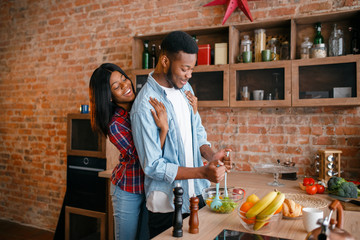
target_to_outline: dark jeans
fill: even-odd
[[[149,226],[150,238],[153,238],[169,228],[172,227],[173,223],[172,224],[174,212],[164,213],[156,213],[149,211]],[[205,203],[201,195],[197,196],[199,199],[199,209],[200,209],[205,206]],[[183,214],[182,213],[183,219],[184,219],[190,215],[187,213]]]

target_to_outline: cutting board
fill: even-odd
[[[342,207],[343,205],[344,210],[349,211],[360,211],[360,206],[355,205],[355,204],[345,202],[341,202],[340,200]]]

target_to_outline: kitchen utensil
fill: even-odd
[[[329,216],[324,219],[320,219],[317,223],[321,224],[321,227],[315,229],[309,233],[306,237],[306,239],[317,239],[340,240],[355,240],[355,238],[343,229],[343,209],[339,201],[338,200],[334,200],[329,206],[330,212]],[[331,219],[331,215],[336,209],[337,216],[336,221],[333,219]]]
[[[224,188],[224,195],[227,199],[228,198],[227,183],[227,173],[225,170]],[[229,152],[226,152],[226,157],[229,157]]]
[[[335,199],[337,199],[343,202],[352,203],[356,205],[360,206],[360,200],[359,200],[352,198],[347,198],[335,195],[330,194],[329,196]]]
[[[215,197],[212,202],[211,205],[211,209],[218,209],[222,206],[222,202],[220,201],[219,194],[219,183],[216,183],[216,193]]]
[[[279,182],[278,180],[280,172],[281,173],[290,173],[297,172],[299,168],[290,166],[288,167],[282,166],[276,163],[267,163],[265,164],[256,164],[252,166],[255,170],[256,172],[263,173],[272,173],[274,176],[274,180],[273,182],[269,182],[268,185],[272,186],[276,186],[280,187],[285,185],[284,184]]]

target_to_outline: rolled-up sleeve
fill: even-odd
[[[148,109],[148,113],[140,112],[133,112],[131,116],[132,129],[133,133],[133,137],[135,145],[139,158],[141,165],[146,176],[157,181],[165,181],[171,183],[174,181],[177,174],[178,169],[178,165],[170,162],[166,159],[162,157],[162,151],[160,142],[159,131],[151,114],[150,109]]]

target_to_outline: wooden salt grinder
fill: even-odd
[[[195,234],[199,233],[199,225],[198,212],[199,208],[198,203],[199,205],[199,199],[196,197],[191,197],[190,200],[190,210],[189,227],[189,233]]]

